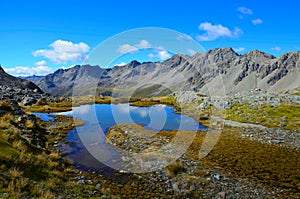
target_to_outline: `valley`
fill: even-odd
[[[190,57],[183,55],[176,55],[161,63],[141,63],[133,61],[127,65],[110,69],[103,69],[91,66],[78,66],[68,69],[61,69],[47,76],[32,79],[38,86],[31,82],[8,75],[4,70],[0,71],[1,78],[0,131],[0,178],[2,182],[0,189],[0,198],[67,198],[205,198],[299,198],[300,182],[300,141],[300,93],[298,79],[292,79],[298,70],[299,53],[288,53],[278,58],[256,51],[243,55],[238,55],[229,48],[213,50]],[[114,151],[121,151],[115,156],[98,150],[98,155],[91,154],[91,150],[100,145],[109,147]],[[213,95],[220,88],[216,84],[218,74],[225,80],[224,88],[226,92],[219,95]],[[182,129],[173,121],[185,121],[189,127],[196,123],[205,128]],[[107,122],[101,142],[96,136],[98,132],[96,126]],[[162,121],[165,126],[163,115],[175,128],[156,128]],[[121,165],[122,170],[109,166],[98,160],[104,157],[108,158],[110,164]],[[139,119],[129,122],[121,117],[125,112],[131,117],[139,115]],[[35,113],[43,113],[52,120],[41,118]],[[198,66],[202,69],[202,78],[196,71]],[[258,80],[251,78],[255,72],[259,74]],[[119,112],[114,112],[107,107],[117,107]],[[194,122],[190,123],[182,118],[191,118]],[[94,112],[93,107],[105,107]],[[180,79],[179,74],[184,74],[186,79]],[[90,141],[85,143],[82,134]],[[82,92],[74,93],[74,87]],[[156,79],[153,85],[149,79]],[[110,117],[118,122],[108,121]],[[93,113],[98,117],[96,122]],[[212,61],[217,64],[212,67]]]

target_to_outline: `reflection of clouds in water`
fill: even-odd
[[[186,116],[181,116],[180,126],[179,129],[194,130],[192,131],[198,130],[199,124],[192,118],[190,118]]]
[[[148,111],[144,109],[140,110],[136,110],[136,111],[140,116],[144,118],[148,116]]]
[[[81,105],[83,106],[73,108],[73,113],[72,115],[76,118],[80,118],[85,121],[92,124],[93,123],[98,123],[98,120],[95,113],[95,105]]]
[[[53,114],[56,115],[68,115],[66,116],[70,115],[73,115],[73,111],[67,111],[65,112],[58,112]]]
[[[93,109],[91,108],[95,106],[91,106],[85,105],[83,106],[82,106],[74,108],[73,113],[74,111],[74,115],[77,115],[75,114],[80,115],[84,115],[88,113]]]
[[[166,111],[162,105],[158,105],[156,106],[150,107],[149,111],[149,115],[151,120],[150,124],[148,126],[151,128],[158,130],[162,130],[165,124],[167,119],[167,115]]]
[[[150,107],[153,109],[158,112],[165,112],[165,110],[163,106],[159,105],[159,106]]]
[[[130,104],[117,104],[117,105],[112,107],[113,111],[119,112],[121,113],[128,114],[131,112],[129,111],[133,111],[137,109],[138,109],[138,107],[134,107],[129,105]]]
[[[194,122],[191,118],[185,117],[181,117],[181,123],[186,124],[193,124]]]
[[[116,123],[134,123],[131,117],[130,112],[136,108],[138,107],[132,107],[128,104],[118,104],[116,105],[112,105],[111,108],[113,119],[114,119]]]

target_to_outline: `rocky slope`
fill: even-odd
[[[29,81],[19,78],[10,75],[5,72],[1,66],[0,67],[0,100],[14,100],[18,102],[22,102],[25,105],[29,105],[36,102],[41,99],[48,97],[49,95],[44,93],[40,88],[33,83]]]
[[[77,65],[73,67],[68,69],[60,69],[53,73],[48,75],[41,79],[35,80],[33,80],[42,90],[55,96],[59,96],[63,94],[67,95],[71,95],[72,93],[72,89],[75,82],[75,81],[79,83],[81,87],[88,87],[89,83],[95,82],[104,75],[105,75],[106,70],[102,69],[98,66],[82,65],[84,66],[82,66]]]
[[[190,90],[205,94],[218,95],[227,94],[231,95],[241,91],[246,91],[254,88],[258,88],[269,91],[277,91],[285,89],[296,88],[300,86],[300,79],[296,77],[300,76],[300,52],[294,52],[286,53],[277,58],[269,54],[255,50],[242,55],[239,55],[230,48],[218,48],[202,53],[198,53],[191,57],[186,55],[178,54],[163,62],[147,62],[141,63],[133,61],[126,65],[122,66],[116,66],[111,69],[103,69],[98,66],[93,66],[87,65],[81,66],[77,66],[64,70],[61,69],[35,82],[39,86],[46,92],[56,95],[72,95],[72,87],[75,82],[83,90],[90,94],[94,91],[87,91],[95,85],[101,88],[98,94],[104,93],[109,95],[113,92],[118,95],[123,94],[148,97],[148,96],[163,95],[180,90]]]

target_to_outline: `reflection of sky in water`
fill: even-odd
[[[78,107],[74,107],[72,111],[61,113],[57,113],[55,114],[73,116],[84,121],[86,125],[78,127],[70,132],[66,138],[69,142],[73,143],[71,149],[68,149],[68,153],[67,157],[74,161],[75,165],[85,168],[91,169],[103,169],[103,164],[99,162],[105,162],[106,165],[113,165],[117,167],[120,166],[115,164],[122,164],[122,161],[116,162],[113,160],[120,160],[120,155],[117,149],[106,143],[106,138],[105,134],[111,126],[124,123],[139,124],[143,125],[145,129],[149,129],[157,131],[166,130],[190,130],[194,131],[205,128],[197,123],[193,118],[186,116],[174,113],[174,108],[163,105],[157,105],[149,107],[137,107],[129,106],[129,104],[95,104],[93,105],[85,105]]]
[[[145,126],[145,129],[151,129],[156,131],[165,130],[193,130],[193,131],[204,128],[196,122],[193,118],[186,116],[174,113],[174,108],[163,105],[158,105],[147,107],[137,107],[129,106],[129,104],[96,104],[94,105],[85,105],[78,107],[76,107],[72,110],[74,111],[63,113],[68,115],[72,115],[79,118],[83,120],[88,124],[99,124],[105,133],[112,126],[116,124],[122,124],[126,123],[139,124]]]
[[[32,114],[38,117],[43,121],[54,121],[53,115],[52,117],[51,114],[45,113],[43,113],[33,112]]]

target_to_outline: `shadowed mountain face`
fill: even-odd
[[[16,88],[22,89],[35,90],[35,92],[39,93],[43,93],[43,91],[37,86],[33,83],[29,81],[19,78],[13,76],[6,73],[0,65],[0,84],[3,88],[3,86],[7,87]]]
[[[21,102],[25,105],[29,105],[34,103],[41,99],[43,99],[49,97],[48,94],[44,93],[40,88],[33,83],[24,79],[18,78],[10,75],[5,72],[1,66],[0,67],[0,100],[12,100],[17,102]]]
[[[123,66],[116,66],[111,69],[103,69],[98,66],[92,66],[88,65],[80,66],[76,66],[65,70],[61,69],[34,82],[46,92],[55,95],[72,95],[72,89],[75,82],[82,94],[94,94],[95,90],[89,90],[94,84],[98,86],[96,94],[111,95],[112,92],[119,96],[123,94],[134,96],[144,97],[169,94],[174,91],[185,90],[191,90],[205,94],[217,94],[225,91],[225,94],[233,94],[242,91],[246,91],[255,88],[259,88],[263,90],[278,91],[284,89],[295,88],[300,86],[300,82],[299,78],[300,72],[300,52],[296,52],[286,53],[277,58],[272,55],[256,50],[250,52],[243,55],[239,55],[230,48],[218,48],[202,53],[198,53],[193,56],[178,54],[163,62],[148,62],[140,63],[135,61]]]

